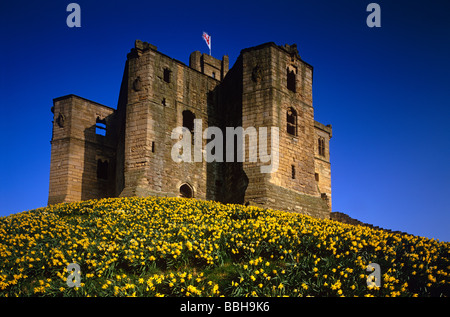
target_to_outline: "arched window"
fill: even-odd
[[[180,196],[186,198],[193,198],[194,194],[193,189],[189,184],[185,183],[180,186]]]
[[[297,136],[297,112],[292,107],[287,110],[287,132],[292,135],[295,136]]]
[[[325,156],[325,139],[321,137],[319,137],[318,142],[318,147],[319,155],[321,156]]]
[[[184,110],[182,114],[183,118],[183,127],[187,128],[192,134],[194,131],[194,124],[195,114],[188,110]]]

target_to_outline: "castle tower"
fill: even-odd
[[[193,68],[158,52],[156,46],[136,40],[135,47],[128,56],[128,68],[127,72],[128,90],[126,104],[126,116],[124,146],[124,188],[120,196],[144,196],[153,195],[194,197],[204,199],[218,199],[215,184],[220,182],[220,169],[218,164],[207,164],[204,160],[195,163],[193,155],[191,163],[175,163],[172,157],[172,148],[176,140],[171,139],[171,133],[174,128],[184,126],[194,133],[194,119],[202,119],[203,130],[210,125],[218,125],[216,110],[217,103],[216,88],[220,83],[220,79],[228,69],[227,57],[220,61],[209,56],[203,56],[193,53],[191,58]],[[201,140],[201,148],[205,146],[207,140]]]
[[[261,166],[268,164],[259,162],[249,162],[248,155],[242,165],[241,181],[229,180],[234,188],[244,188],[243,182],[247,182],[247,188],[236,196],[243,197],[242,202],[265,207],[291,210],[326,218],[330,207],[318,187],[315,164],[315,145],[316,135],[312,97],[312,78],[313,68],[301,59],[295,45],[279,47],[272,42],[255,47],[242,50],[237,62],[230,71],[224,83],[225,94],[236,93],[232,99],[227,101],[228,111],[238,116],[227,120],[235,126],[242,124],[242,128],[279,127],[279,165],[277,171],[270,173],[261,173]],[[228,169],[228,174],[237,174],[239,169],[235,166]],[[237,82],[242,84],[238,87],[234,86]]]
[[[52,112],[54,113],[51,154],[49,193],[48,204],[70,201],[75,201],[98,198],[115,196],[115,159],[116,137],[115,132],[114,109],[74,95],[67,95],[53,100]]]

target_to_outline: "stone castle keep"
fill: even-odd
[[[54,99],[52,110],[54,114],[50,166],[49,204],[107,197],[130,196],[181,196],[230,203],[248,204],[268,208],[298,212],[328,219],[331,211],[331,177],[329,145],[333,129],[314,120],[312,93],[313,68],[300,58],[296,45],[278,46],[271,42],[242,50],[234,65],[230,69],[227,55],[220,60],[197,51],[191,54],[188,66],[160,52],[151,44],[137,40],[127,57],[117,107],[111,108],[75,95],[68,95]],[[260,167],[269,163],[251,162],[247,158],[242,162],[174,162],[171,156],[172,149],[177,140],[171,138],[172,129],[183,126],[193,132],[195,119],[202,119],[203,128],[217,127],[224,131],[226,127],[269,127],[279,127],[279,168],[271,173],[261,173]],[[203,139],[203,150],[209,140]],[[268,154],[271,149],[269,137]]]

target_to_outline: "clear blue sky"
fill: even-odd
[[[48,194],[52,114],[50,110],[53,98],[72,93],[115,108],[126,57],[136,38],[152,43],[162,52],[187,64],[190,53],[195,50],[209,52],[201,36],[204,30],[212,36],[212,55],[219,58],[228,53],[232,66],[241,49],[272,41],[279,45],[297,43],[301,57],[314,67],[313,94],[316,120],[333,126],[333,137],[331,142],[333,210],[344,212],[357,219],[383,227],[450,242],[450,128],[450,1],[375,1],[381,6],[381,28],[369,28],[366,24],[368,0],[264,1],[141,1],[127,0],[93,1],[75,0],[81,7],[81,28],[68,28],[66,7],[71,1],[1,1],[0,8],[0,88],[1,96],[0,147],[1,151],[0,216],[45,206]]]

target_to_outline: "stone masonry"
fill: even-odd
[[[52,110],[54,114],[50,169],[49,204],[97,198],[125,196],[180,196],[231,203],[248,204],[268,208],[298,212],[329,219],[331,210],[331,176],[329,142],[332,136],[332,129],[314,120],[312,96],[313,67],[300,58],[296,45],[278,46],[271,42],[242,50],[233,67],[229,68],[228,55],[220,60],[198,51],[191,53],[188,66],[161,53],[151,44],[137,40],[126,61],[117,108],[117,110],[74,95],[65,96],[54,99]],[[261,173],[260,167],[267,164],[260,161],[250,162],[247,148],[244,161],[222,162],[175,162],[171,155],[176,140],[171,138],[172,129],[183,126],[193,132],[193,119],[202,119],[202,129],[217,127],[224,131],[228,127],[241,128],[279,127],[279,168],[271,173]],[[210,140],[202,139],[203,150]],[[272,151],[269,140],[268,153]]]

